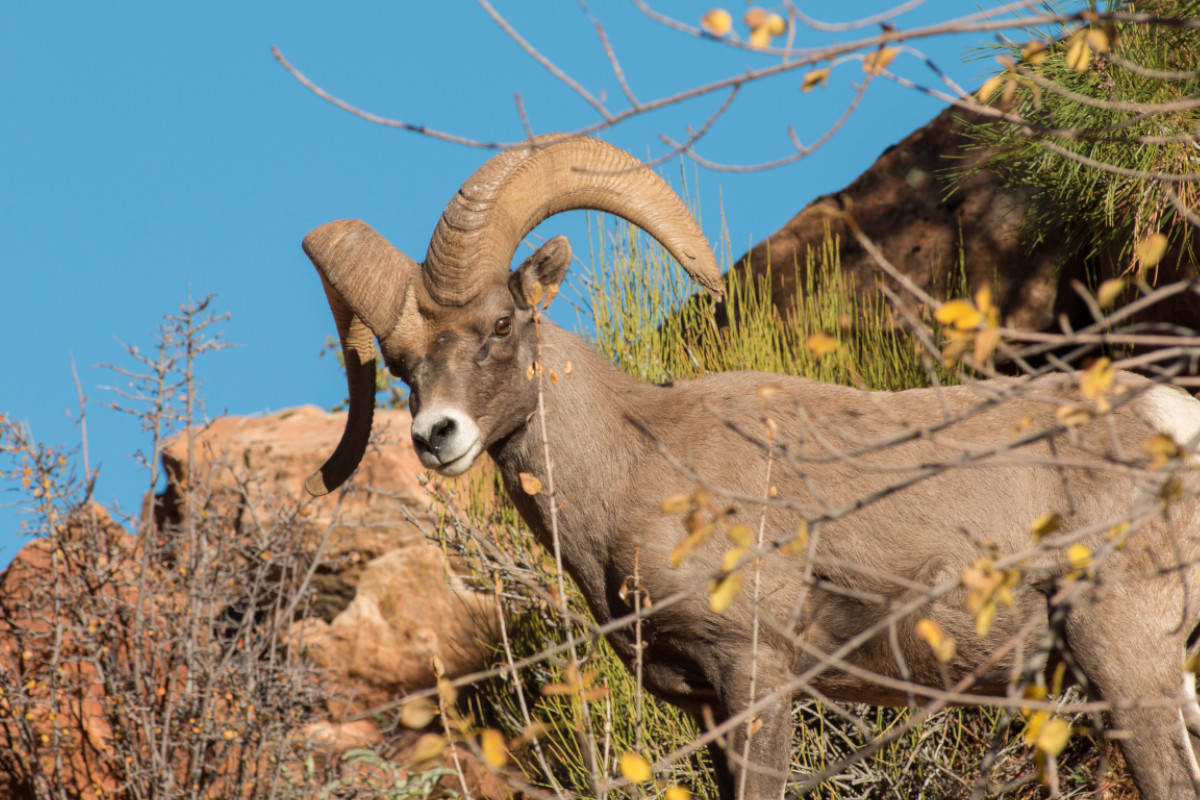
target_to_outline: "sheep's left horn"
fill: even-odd
[[[345,481],[361,462],[369,440],[373,415],[376,380],[374,338],[387,340],[396,328],[409,285],[417,273],[418,265],[363,221],[350,219],[331,222],[314,229],[304,239],[303,248],[320,274],[341,342],[348,382],[349,404],[347,424],[337,448],[321,468],[307,479],[304,487],[314,496],[326,495]]]

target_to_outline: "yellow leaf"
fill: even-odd
[[[745,556],[749,554],[747,549],[736,547],[725,552],[722,561],[722,569],[727,572],[731,572]]]
[[[668,788],[665,793],[666,800],[691,800],[691,793],[687,788],[680,785],[675,785]]]
[[[900,51],[896,48],[886,48],[886,47],[869,54],[864,58],[863,69],[869,74],[878,75],[886,69]]]
[[[1041,65],[1045,60],[1048,54],[1048,49],[1044,42],[1038,41],[1031,41],[1022,49],[1021,59],[1026,62],[1036,67]]]
[[[448,743],[443,735],[428,732],[418,739],[411,757],[412,761],[417,764],[432,761],[438,759]]]
[[[1127,285],[1126,280],[1119,278],[1114,278],[1102,282],[1097,291],[1096,296],[1097,305],[1102,309],[1107,308],[1114,303],[1125,289]]]
[[[740,573],[734,572],[710,584],[710,607],[712,611],[718,614],[724,613],[732,603],[741,588],[742,582],[742,577]]]
[[[1136,255],[1144,268],[1152,267],[1158,264],[1166,253],[1168,242],[1167,237],[1160,232],[1155,232],[1142,241],[1136,248]]]
[[[1083,569],[1089,566],[1092,562],[1092,553],[1089,548],[1082,544],[1077,543],[1070,546],[1067,551],[1067,558],[1071,565],[1077,569]]]
[[[703,528],[712,526],[713,522],[705,522],[708,516],[704,508],[699,507],[700,501],[694,498],[697,504],[685,519],[685,526],[689,532],[695,532]]]
[[[978,635],[982,637],[987,635],[994,621],[997,611],[997,607],[995,602],[990,602],[983,606],[976,615],[976,631]]]
[[[609,692],[606,688],[596,687],[582,692],[582,699],[588,702],[594,702],[603,699],[608,696]]]
[[[401,711],[401,723],[406,727],[413,729],[425,728],[431,722],[438,712],[438,708],[435,702],[430,698],[419,698],[403,704]]]
[[[771,34],[768,28],[761,26],[752,29],[749,36],[749,42],[752,47],[761,49],[770,45],[771,38]]]
[[[690,496],[682,493],[678,493],[670,496],[664,500],[661,506],[662,513],[667,514],[678,514],[688,510],[691,506],[691,500]]]
[[[1157,492],[1159,498],[1168,504],[1176,501],[1182,496],[1183,488],[1182,482],[1177,476],[1173,476],[1162,483]]]
[[[693,532],[681,543],[674,548],[669,557],[669,564],[672,568],[676,568],[693,548],[707,541],[715,527],[712,523],[699,528]]]
[[[1142,449],[1153,457],[1147,468],[1154,470],[1162,468],[1171,460],[1183,456],[1183,451],[1173,438],[1165,434],[1159,434],[1142,443]]]
[[[1006,106],[1011,105],[1014,96],[1018,85],[1017,81],[1010,77],[1005,83],[1004,89],[1001,98],[1001,102]]]
[[[928,644],[939,662],[946,663],[953,659],[956,649],[955,639],[946,635],[941,625],[934,620],[926,618],[918,621],[915,627],[915,633]]]
[[[703,15],[700,22],[702,27],[709,33],[717,37],[721,37],[728,33],[732,26],[732,18],[729,12],[721,8],[714,8]]]
[[[784,554],[790,556],[797,556],[802,555],[807,551],[809,544],[809,538],[807,521],[801,520],[798,525],[795,537],[783,545],[781,549]]]
[[[979,311],[987,316],[994,308],[992,301],[992,293],[990,285],[985,284],[978,289],[975,294],[975,304]]]
[[[1105,54],[1109,52],[1109,41],[1105,30],[1094,28],[1087,31],[1086,38],[1087,42],[1094,51],[1098,53]]]
[[[787,24],[783,17],[776,13],[771,12],[766,18],[765,26],[772,36],[780,36],[787,32]]]
[[[1086,37],[1080,31],[1071,38],[1066,58],[1066,64],[1069,68],[1078,72],[1087,71],[1091,58],[1091,51],[1088,46]]]
[[[999,90],[1003,84],[1004,80],[1004,75],[995,75],[984,82],[977,92],[977,98],[982,103],[988,103],[991,99]]]
[[[991,558],[981,557],[968,567],[964,568],[961,579],[962,584],[971,591],[968,597],[968,609],[975,613],[982,605],[995,591],[1002,581],[1002,577]]]
[[[1023,694],[1024,699],[1039,701],[1045,699],[1048,694],[1047,687],[1030,684],[1025,687]],[[1020,711],[1031,723],[1034,712],[1030,706],[1021,706]],[[1027,743],[1032,743],[1032,739],[1027,739]],[[1028,735],[1029,729],[1027,726],[1026,732]],[[1038,712],[1043,714],[1046,712]]]
[[[536,307],[546,296],[546,287],[538,281],[534,281],[532,285],[527,288],[526,295],[526,299],[531,305]]]
[[[750,529],[744,524],[737,524],[728,529],[727,533],[728,539],[740,548],[749,548],[752,540]]]
[[[536,495],[541,492],[542,486],[540,479],[530,473],[522,472],[519,475],[522,487],[526,494],[532,495]]]
[[[1027,745],[1034,746],[1041,731],[1046,722],[1050,717],[1050,713],[1044,710],[1040,710],[1030,714],[1027,723],[1023,736]]]
[[[1055,417],[1060,423],[1069,427],[1076,427],[1085,424],[1091,419],[1092,415],[1091,410],[1085,406],[1075,405],[1064,405],[1056,409]]]
[[[485,762],[490,766],[497,769],[502,768],[508,760],[508,755],[505,737],[498,729],[486,729],[480,736],[480,752]]]
[[[1061,517],[1058,513],[1052,512],[1048,512],[1039,516],[1031,525],[1031,530],[1034,541],[1039,541],[1045,537],[1058,531],[1061,526]]]
[[[745,13],[743,17],[743,21],[748,27],[753,28],[761,27],[767,21],[767,14],[766,10],[760,7],[751,7]]]
[[[1066,746],[1069,740],[1071,732],[1070,724],[1064,719],[1060,717],[1053,717],[1045,721],[1041,726],[1036,736],[1035,747],[1049,758],[1056,758]]]
[[[981,364],[987,361],[992,355],[999,343],[1000,339],[1000,331],[995,328],[986,328],[978,333],[975,339],[973,354],[976,362]]]
[[[619,764],[622,775],[628,780],[634,783],[649,781],[652,777],[651,767],[648,761],[640,755],[633,753],[625,753],[620,757]]]
[[[1081,373],[1079,386],[1081,394],[1086,398],[1093,399],[1109,394],[1112,388],[1115,377],[1115,370],[1112,366],[1110,359],[1106,357],[1100,357]]]
[[[840,344],[835,338],[824,332],[819,331],[809,336],[806,340],[805,345],[815,356],[819,358],[835,351],[839,349]]]
[[[951,326],[961,331],[974,330],[983,322],[984,316],[976,307],[966,300],[955,299],[945,302],[935,313],[935,317],[941,324]]]
[[[804,76],[801,87],[801,92],[808,92],[820,85],[821,86],[827,85],[831,70],[830,66],[825,68],[819,69],[811,71]]]
[[[1117,550],[1123,549],[1127,543],[1127,535],[1131,527],[1129,521],[1122,521],[1109,530],[1107,537],[1110,541],[1114,542],[1114,545]]]

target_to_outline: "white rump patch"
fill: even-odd
[[[1197,444],[1194,440],[1200,432],[1200,401],[1190,395],[1170,387],[1161,385],[1154,387],[1145,393],[1139,403],[1139,410],[1149,423],[1161,432],[1170,435],[1176,443],[1183,445],[1191,443],[1193,447]]]

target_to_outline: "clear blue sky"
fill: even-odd
[[[117,340],[147,348],[162,316],[188,297],[216,294],[216,307],[233,315],[224,334],[241,347],[213,355],[201,364],[208,414],[253,414],[308,403],[332,407],[346,392],[334,362],[316,356],[333,327],[317,278],[298,246],[305,231],[332,218],[363,217],[419,260],[441,209],[463,179],[491,154],[373,125],[335,108],[306,91],[275,62],[269,49],[273,44],[314,81],[365,110],[484,139],[519,140],[523,131],[512,97],[520,92],[535,132],[574,129],[597,120],[591,108],[524,54],[474,2],[250,3],[65,3],[52,1],[10,4],[0,35],[0,82],[6,107],[0,121],[0,239],[4,244],[0,314],[7,345],[0,349],[0,414],[26,422],[45,443],[78,446],[79,434],[66,413],[77,408],[71,356],[87,397],[90,459],[101,467],[95,496],[134,513],[149,484],[130,454],[150,444],[135,422],[104,408],[114,377],[96,364],[127,363]],[[722,208],[736,256],[775,230],[813,198],[847,184],[888,147],[934,116],[944,104],[879,80],[849,123],[825,149],[787,168],[748,176],[699,170],[701,209],[709,239],[718,239]],[[787,124],[809,143],[831,124],[864,74],[857,63],[837,68],[827,89],[800,94],[801,70],[748,88],[701,149],[709,158],[758,162],[788,154]],[[636,94],[647,101],[773,60],[664,29],[621,0],[594,0],[589,9],[604,24]],[[495,1],[498,8],[531,42],[617,112],[627,107],[591,23],[577,3]],[[710,97],[622,125],[601,135],[640,156],[662,154],[659,132],[678,137],[711,114],[719,99]],[[983,33],[918,44],[944,69],[972,88],[989,66],[962,60],[963,51],[987,37]],[[0,564],[7,563],[22,543],[15,493],[0,483]],[[896,20],[904,28],[975,11],[972,2],[934,2]],[[576,253],[588,253],[581,215],[564,215],[539,230],[572,235]],[[709,5],[665,0],[655,7],[694,23]],[[929,84],[935,79],[917,58],[901,54],[892,69]],[[823,4],[815,13],[864,13],[877,3]],[[865,33],[804,33],[811,44],[857,39]],[[663,171],[678,186],[679,165]],[[745,4],[725,3],[739,17]]]

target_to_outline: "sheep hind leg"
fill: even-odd
[[[1115,592],[1102,599],[1083,600],[1068,616],[1066,632],[1068,645],[1093,694],[1113,706],[1107,715],[1111,731],[1117,739],[1142,800],[1177,800],[1189,797],[1200,798],[1200,769],[1194,749],[1200,739],[1200,709],[1196,708],[1194,692],[1189,695],[1181,657],[1182,643],[1167,623],[1162,623],[1161,594],[1153,591]]]

